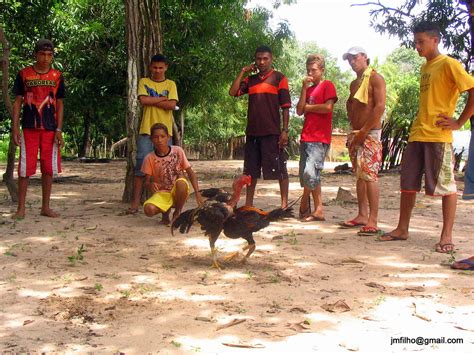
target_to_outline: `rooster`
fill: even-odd
[[[233,194],[231,198],[228,202],[217,202],[207,203],[202,207],[198,207],[184,212],[172,223],[171,232],[174,236],[174,230],[178,228],[181,233],[188,233],[195,220],[199,223],[204,233],[209,239],[212,257],[213,261],[212,266],[218,269],[222,269],[217,260],[217,251],[215,247],[215,243],[222,231],[228,237],[234,239],[242,238],[246,240],[248,245],[243,249],[248,251],[241,262],[244,264],[256,248],[256,244],[252,234],[268,226],[270,222],[286,218],[293,217],[292,211],[292,207],[296,201],[292,203],[286,208],[278,208],[268,212],[262,210],[251,206],[236,207],[239,200],[241,191],[244,185],[248,185],[252,182],[249,176],[242,176],[233,183]],[[226,261],[232,259],[238,255],[238,253],[233,253],[226,257]]]

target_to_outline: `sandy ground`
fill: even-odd
[[[258,354],[307,352],[357,352],[398,353],[408,351],[427,353],[469,353],[474,347],[474,272],[455,272],[446,265],[452,259],[473,255],[474,203],[459,200],[455,231],[456,255],[437,254],[432,247],[438,240],[441,224],[441,201],[420,195],[414,212],[411,237],[408,241],[380,242],[373,237],[358,237],[355,230],[338,228],[337,222],[355,216],[356,204],[334,201],[339,186],[347,187],[355,194],[353,176],[326,173],[323,178],[323,196],[325,203],[326,222],[302,223],[295,219],[273,224],[255,235],[257,250],[245,266],[233,260],[221,271],[212,269],[208,241],[195,226],[188,235],[171,235],[168,228],[143,215],[119,216],[127,206],[121,202],[125,162],[113,162],[106,164],[84,164],[68,162],[64,164],[64,171],[53,187],[52,207],[63,215],[58,220],[39,216],[41,194],[39,178],[32,179],[28,195],[28,215],[25,220],[14,222],[10,218],[16,207],[9,202],[5,186],[0,186],[0,349],[4,352],[78,352],[143,354],[148,353]],[[240,173],[241,161],[193,162],[202,187],[231,185],[232,175]],[[398,174],[381,176],[381,198],[380,227],[388,232],[398,219]],[[278,186],[273,182],[264,182],[257,185],[256,205],[267,210],[279,205]],[[246,246],[245,240],[231,240],[221,236],[217,243],[221,256]],[[457,338],[462,344],[441,343],[417,345],[405,342],[417,338]],[[297,198],[301,192],[297,178],[296,162],[291,162],[290,198]],[[401,344],[391,344],[394,338],[406,341]],[[335,312],[327,311],[336,303]],[[191,198],[187,206],[195,206]]]

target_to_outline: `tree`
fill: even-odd
[[[0,42],[2,45],[2,96],[6,106],[9,116],[13,117],[13,107],[8,93],[9,69],[9,64],[10,48],[1,25],[0,28]],[[17,186],[14,182],[13,176],[16,147],[14,144],[12,139],[10,139],[8,151],[7,163],[7,167],[2,180],[6,185],[13,203],[18,201],[18,191]]]
[[[127,167],[125,181],[125,185],[122,198],[123,202],[129,202],[133,195],[133,182],[135,163],[134,158],[137,148],[136,143],[141,115],[141,109],[138,103],[137,90],[139,79],[145,76],[150,58],[155,54],[162,51],[162,41],[160,11],[160,0],[125,0],[126,20],[126,39],[128,60],[127,61],[127,114],[126,118],[127,134]]]
[[[472,44],[473,39],[472,14],[472,0],[407,0],[398,7],[393,7],[388,4],[388,0],[385,5],[383,0],[378,0],[375,2],[369,2],[361,4],[355,4],[352,6],[371,6],[369,13],[372,18],[372,25],[376,32],[389,34],[398,37],[403,45],[407,47],[413,47],[412,34],[411,28],[414,23],[423,20],[429,20],[439,23],[441,30],[443,43],[446,49],[449,50],[451,55],[465,64],[466,69],[469,70],[469,66],[473,52]]]

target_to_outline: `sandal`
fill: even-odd
[[[126,215],[134,215],[138,213],[139,212],[138,208],[130,208],[132,207],[129,208],[121,213],[119,214],[123,216]]]

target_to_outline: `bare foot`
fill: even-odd
[[[18,209],[16,213],[11,216],[12,219],[17,220],[21,220],[25,218],[25,210],[23,209]]]
[[[162,221],[161,219],[160,224],[167,226],[171,225],[170,224],[170,213],[169,211],[167,212],[162,214]]]
[[[408,234],[406,234],[402,231],[395,229],[395,230],[385,233],[379,237],[378,238],[377,240],[380,241],[394,241],[407,240],[408,238]]]
[[[49,209],[42,209],[40,213],[41,216],[44,216],[52,218],[56,218],[60,216],[59,214],[48,208]]]

